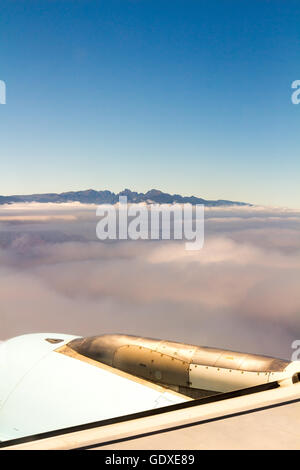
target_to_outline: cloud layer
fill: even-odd
[[[91,335],[113,332],[136,334],[279,356],[289,359],[292,353],[291,342],[300,338],[299,318],[300,310],[300,237],[300,212],[285,209],[249,207],[211,208],[205,211],[205,246],[199,252],[187,252],[182,241],[99,242],[95,236],[97,219],[95,207],[76,204],[24,204],[0,207],[0,340],[24,333],[43,331]]]

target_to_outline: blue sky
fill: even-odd
[[[20,0],[10,1],[2,0],[0,15],[0,78],[7,84],[7,105],[0,105],[1,167],[0,194],[55,192],[92,188],[118,191],[126,187],[142,192],[151,188],[214,199],[222,198],[246,201],[261,204],[300,207],[299,177],[300,173],[299,137],[300,105],[291,104],[291,83],[300,78],[300,4],[298,0],[210,0],[159,0]]]

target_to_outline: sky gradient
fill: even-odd
[[[126,187],[143,192],[151,188],[212,199],[233,199],[258,204],[300,207],[299,175],[300,171],[299,139],[300,105],[291,104],[292,82],[300,78],[300,4],[298,0],[204,1],[108,0],[17,0],[13,2],[2,0],[0,16],[0,79],[7,83],[7,105],[0,105],[1,169],[0,195],[42,192],[58,192],[91,188],[119,191]]]

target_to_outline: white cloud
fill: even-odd
[[[300,212],[268,208],[211,208],[206,211],[206,238],[203,250],[192,252],[184,251],[184,243],[172,242],[130,242],[102,243],[96,240],[95,233],[96,222],[95,207],[70,204],[66,207],[40,204],[32,208],[0,207],[0,339],[32,331],[57,331],[87,335],[115,332],[138,334],[276,355],[288,358],[291,353],[290,345],[299,335],[300,292],[299,288],[300,270]]]

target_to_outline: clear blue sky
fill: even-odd
[[[155,187],[166,191],[211,198],[225,198],[273,205],[300,206],[300,107],[291,103],[291,83],[300,78],[300,0],[179,0],[59,0],[1,0],[0,25],[0,78],[7,84],[7,105],[0,105],[1,166],[0,194],[65,191],[92,188],[118,191],[126,187],[140,191]]]

